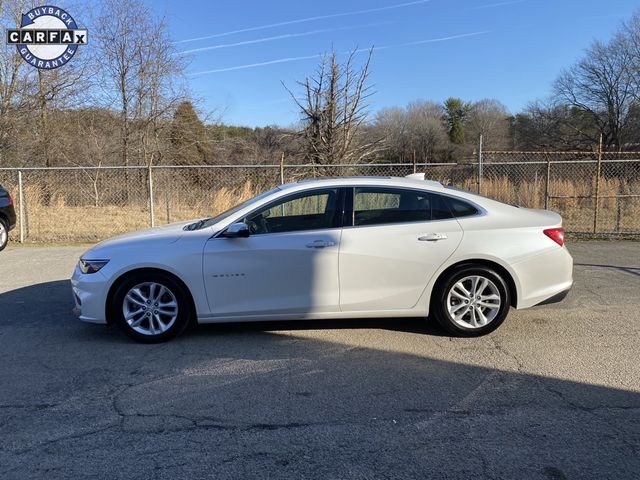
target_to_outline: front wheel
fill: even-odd
[[[480,336],[497,329],[507,316],[511,303],[509,291],[504,279],[495,271],[482,265],[465,265],[457,269],[439,284],[434,293],[432,310],[437,321],[449,332],[457,336]]]
[[[119,285],[113,297],[111,311],[116,321],[126,334],[138,341],[145,343],[156,343],[165,341],[183,332],[188,325],[192,316],[191,305],[188,295],[183,286],[170,276],[159,273],[144,273],[132,275]]]

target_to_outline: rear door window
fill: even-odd
[[[355,187],[353,201],[353,226],[360,226],[416,222],[422,222],[452,218],[451,212],[443,197],[426,191],[394,188],[376,187]]]

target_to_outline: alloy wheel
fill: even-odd
[[[451,318],[457,325],[467,329],[481,328],[492,322],[498,315],[501,305],[501,297],[497,286],[489,279],[480,275],[473,275],[462,278],[453,285],[447,294],[447,309]]]
[[[178,302],[173,292],[162,284],[154,282],[145,282],[134,286],[126,294],[123,301],[123,313],[125,322],[135,331],[141,334],[150,336],[159,335],[170,329],[178,317]]]

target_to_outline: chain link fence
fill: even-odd
[[[562,214],[566,229],[569,233],[607,236],[640,235],[640,153],[634,152],[483,152],[482,157],[482,171],[480,193],[505,202],[532,208],[546,208]]]
[[[248,198],[282,183],[312,178],[344,176],[391,176],[402,177],[415,172],[426,172],[427,178],[468,190],[505,202],[531,208],[548,208],[562,214],[569,233],[613,236],[640,235],[640,153],[530,152],[484,152],[470,160],[458,163],[371,164],[322,166],[277,164],[267,165],[157,166],[153,167],[89,167],[0,169],[0,183],[12,193],[19,216],[18,226],[11,234],[13,240],[49,243],[94,242],[118,234],[151,226],[214,215]]]

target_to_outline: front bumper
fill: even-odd
[[[108,290],[108,283],[106,278],[100,271],[92,274],[83,274],[76,265],[71,281],[72,288],[75,305],[73,312],[83,321],[98,324],[107,324],[105,312],[106,298]]]

